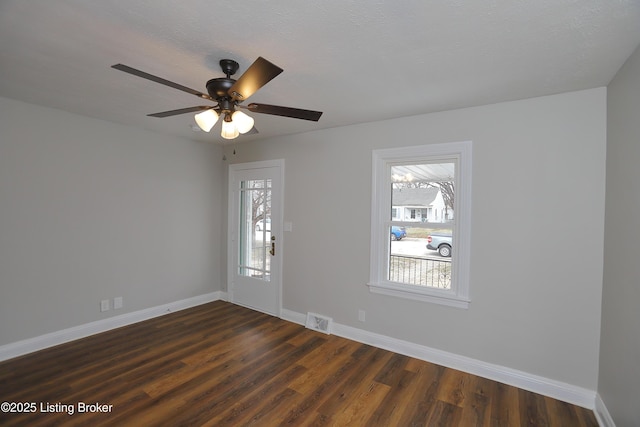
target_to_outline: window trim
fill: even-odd
[[[456,142],[373,150],[372,155],[372,187],[370,277],[368,285],[370,292],[467,309],[470,302],[469,276],[470,264],[472,141]],[[391,183],[390,169],[393,164],[421,161],[432,162],[438,158],[447,159],[457,158],[456,179],[456,216],[453,235],[453,244],[456,249],[453,253],[452,272],[452,285],[450,290],[423,287],[389,281],[386,274],[389,256],[389,241],[388,228],[391,199]]]

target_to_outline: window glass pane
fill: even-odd
[[[455,184],[455,162],[444,161],[440,163],[424,163],[395,165],[391,166],[391,211],[390,244],[388,266],[388,280],[393,282],[442,289],[451,289],[451,274]],[[441,223],[443,226],[435,226],[434,223]],[[395,226],[393,222],[403,222]]]
[[[441,163],[428,163],[395,165],[391,167],[391,181],[392,191],[391,221],[428,222],[448,222],[454,220],[455,162],[443,162]]]
[[[443,289],[451,289],[452,237],[452,228],[402,227],[406,234],[399,240],[394,234],[399,227],[392,226],[389,255],[388,280],[394,282]]]

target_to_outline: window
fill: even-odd
[[[379,150],[373,151],[373,170],[370,281],[368,285],[371,292],[437,303],[467,309],[469,302],[469,278],[471,179],[471,141]],[[410,212],[409,216],[397,217],[396,212]],[[403,230],[402,239],[396,234],[399,229]]]

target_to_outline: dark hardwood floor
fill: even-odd
[[[592,411],[493,381],[334,336],[328,336],[289,322],[224,302],[217,301],[55,347],[0,363],[0,402],[14,402],[11,409],[34,410],[30,413],[0,412],[0,426],[98,425],[133,426],[213,426],[270,425],[406,426],[598,426]]]

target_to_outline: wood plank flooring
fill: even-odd
[[[221,301],[217,301],[93,336],[0,363],[0,402],[14,402],[13,410],[35,409],[32,413],[0,413],[0,426],[100,426],[245,426],[324,426],[598,426],[592,411],[493,381],[334,336],[328,336],[289,322]]]

